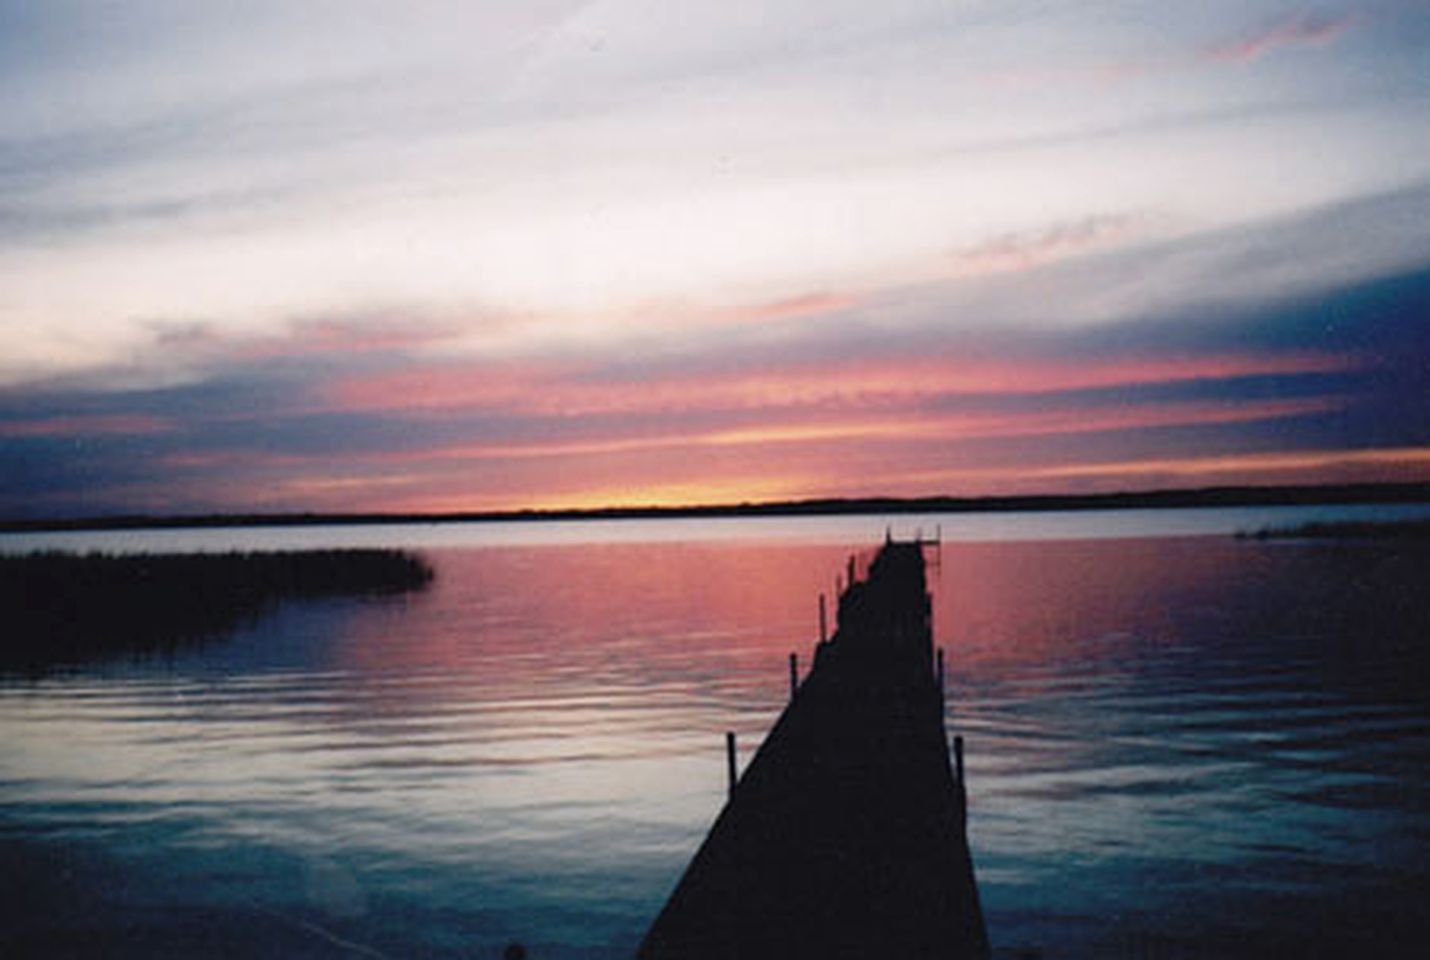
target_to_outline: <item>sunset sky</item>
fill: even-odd
[[[0,518],[127,512],[461,510],[735,501],[834,496],[1020,493],[1430,478],[1430,3],[1406,0],[1310,5],[1269,0],[1052,3],[1027,0],[833,0],[408,3],[329,2],[0,2]]]

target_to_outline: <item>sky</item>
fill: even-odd
[[[1029,0],[787,0],[735,3],[647,0],[483,2],[0,2],[0,517],[291,511],[448,511],[743,502],[794,498],[1061,493],[1221,485],[1430,480],[1430,6],[1419,0],[1052,3]]]

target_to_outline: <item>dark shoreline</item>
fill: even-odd
[[[59,531],[330,525],[434,524],[460,522],[532,522],[615,519],[687,519],[840,515],[1068,511],[1253,506],[1292,506],[1356,504],[1430,503],[1430,483],[1286,486],[1235,486],[1075,495],[1058,494],[980,497],[847,498],[670,507],[619,507],[594,509],[491,511],[434,513],[270,513],[182,515],[124,515],[60,518],[0,520],[0,533]]]

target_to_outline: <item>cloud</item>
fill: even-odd
[[[1430,348],[1416,319],[1430,285],[1410,275],[1294,301],[1071,327],[859,326],[849,315],[882,314],[883,303],[819,294],[749,310],[765,320],[732,322],[698,352],[657,337],[635,352],[606,349],[498,357],[451,354],[441,324],[407,323],[403,314],[378,311],[294,323],[285,337],[227,338],[203,327],[170,329],[165,341],[203,358],[203,378],[189,383],[131,392],[47,388],[0,391],[0,422],[16,424],[0,451],[0,511],[94,512],[104,504],[136,509],[376,509],[425,503],[487,508],[594,501],[597,492],[632,491],[728,490],[781,489],[798,496],[951,492],[936,482],[960,463],[989,471],[955,475],[994,491],[998,482],[1116,485],[1111,478],[1041,475],[1033,470],[1094,450],[1126,463],[1175,460],[1194,450],[1206,456],[1357,440],[1399,449],[1425,438],[1424,382],[1412,374]]]
[[[804,408],[853,409],[925,403],[941,397],[1050,394],[1128,386],[1344,371],[1361,365],[1355,356],[1289,352],[1280,354],[1119,357],[1072,360],[1032,357],[905,356],[810,363],[787,357],[777,362],[766,360],[729,370],[700,373],[686,367],[663,372],[651,369],[637,379],[606,375],[597,364],[491,362],[420,365],[396,371],[339,378],[321,389],[332,410],[443,413],[491,411],[561,417],[744,410],[770,413]]]
[[[303,385],[301,356],[282,362],[295,365],[284,380],[264,382],[273,359],[251,356],[226,373],[229,383],[198,384],[141,394],[13,396],[10,423],[42,423],[46,429],[20,428],[0,452],[0,509],[96,510],[96,504],[119,503],[127,510],[204,504],[203,509],[381,509],[396,504],[464,502],[469,508],[593,502],[597,491],[735,490],[734,475],[747,479],[746,498],[761,490],[838,493],[839,463],[881,451],[878,463],[856,468],[863,486],[916,493],[898,478],[931,449],[945,461],[970,457],[971,446],[1024,441],[1054,448],[1069,437],[1117,436],[1134,449],[1141,433],[1196,427],[1218,429],[1336,415],[1359,374],[1355,357],[1291,354],[1109,359],[906,357],[823,365],[787,358],[692,377],[679,367],[635,382],[609,378],[599,365],[463,364],[446,368],[409,356],[386,375],[314,366],[315,380]],[[168,411],[168,429],[160,432],[87,434],[79,446],[61,428],[92,423],[148,429],[151,409]],[[353,407],[328,406],[322,401],[345,396],[361,402]]]
[[[261,360],[266,359],[289,361],[318,359],[332,362],[344,357],[379,355],[389,360],[449,342],[461,335],[462,327],[457,322],[410,314],[400,310],[384,312],[374,310],[353,315],[300,319],[284,331],[243,338],[234,338],[223,345],[222,352],[227,359]]]
[[[1074,256],[1119,242],[1132,234],[1141,218],[1131,215],[1101,215],[1057,223],[1037,230],[1005,233],[959,251],[954,257],[964,268],[972,272],[989,272],[1027,270],[1065,257]]]
[[[773,456],[777,447],[788,445],[834,445],[846,443],[915,442],[957,443],[974,439],[1059,436],[1278,420],[1334,412],[1344,407],[1344,401],[1334,397],[1309,398],[1235,403],[1165,403],[1161,404],[1088,406],[1073,402],[1062,409],[996,413],[932,414],[906,410],[779,423],[759,423],[751,426],[680,430],[664,433],[586,440],[530,440],[518,443],[459,444],[454,446],[416,447],[399,452],[355,453],[352,458],[368,463],[429,463],[441,461],[506,461],[538,458],[577,459],[657,450],[673,452],[702,447],[755,447]]]
[[[853,294],[818,291],[750,305],[733,307],[714,312],[719,321],[733,323],[769,323],[842,311],[858,305],[860,298]]]
[[[959,490],[1010,493],[1039,493],[1052,489],[1081,492],[1251,484],[1423,482],[1430,478],[1430,447],[1387,447],[1355,450],[1327,449],[1183,456],[1143,459],[1081,459],[1075,455],[1058,464],[1031,464],[1012,471],[1008,466],[962,465],[905,474],[903,481],[917,489]]]
[[[1033,472],[1046,479],[1095,477],[1120,482],[1152,475],[1162,478],[1175,477],[1186,483],[1216,482],[1216,478],[1252,473],[1259,476],[1333,472],[1334,479],[1351,483],[1351,478],[1387,481],[1422,479],[1430,474],[1430,447],[1403,447],[1353,450],[1341,449],[1241,454],[1088,464],[1074,464],[1044,467]]]
[[[52,416],[30,419],[0,420],[0,437],[18,438],[27,437],[82,437],[100,435],[121,435],[156,434],[171,430],[174,424],[170,418],[143,414],[126,413],[96,414],[65,416]]]
[[[1281,49],[1309,46],[1322,47],[1329,45],[1354,24],[1356,18],[1350,15],[1336,16],[1305,13],[1284,18],[1239,38],[1210,47],[1205,52],[1205,60],[1238,64],[1248,64]]]
[[[1116,337],[1083,338],[1082,342],[1183,343],[1198,352],[1221,350],[1247,336],[1263,341],[1268,328],[1285,336],[1294,329],[1302,344],[1354,346],[1343,339],[1354,327],[1321,324],[1320,336],[1313,336],[1310,322],[1293,320],[1320,315],[1326,306],[1384,279],[1400,277],[1398,293],[1386,296],[1386,316],[1423,301],[1423,270],[1430,261],[1430,233],[1423,228],[1430,211],[1430,187],[1421,182],[1401,189],[1324,205],[1252,225],[1175,233],[1139,244],[1088,250],[1085,256],[1049,260],[1035,271],[992,272],[975,285],[933,284],[876,301],[876,305],[907,324],[947,330],[951,317],[990,330],[1009,329],[1014,337],[1031,343],[1048,331],[1120,327]],[[1025,246],[1034,251],[1063,242],[1057,229],[1026,234]],[[1020,246],[1010,241],[994,251],[1016,259]]]
[[[1037,266],[1147,239],[1114,212],[1151,209],[1193,229],[1235,223],[1380,186],[1423,154],[1399,88],[1344,111],[1335,78],[1304,77],[1296,114],[1270,85],[1234,97],[1197,71],[1182,71],[1174,95],[1100,98],[1070,94],[1060,82],[1028,100],[990,96],[969,78],[1026,61],[1064,67],[1063,33],[1083,63],[1128,49],[1127,33],[1066,13],[1050,25],[1020,4],[997,14],[927,3],[894,14],[820,5],[752,13],[702,12],[697,19],[615,3],[546,13],[484,12],[491,29],[469,29],[436,6],[400,24],[378,10],[349,18],[271,10],[254,25],[197,9],[178,27],[113,15],[75,40],[60,13],[42,14],[57,51],[0,128],[0,232],[11,231],[0,255],[0,374],[12,381],[107,364],[148,346],[143,323],[203,318],[229,332],[282,331],[292,317],[341,313],[375,303],[541,317],[520,334],[507,327],[500,346],[605,341],[626,335],[629,317],[651,303],[688,303],[736,318],[740,304],[794,302],[814,291],[878,291],[956,253],[970,272]],[[1156,13],[1140,29],[1173,37],[1187,14]],[[1327,26],[1280,30],[1309,41]],[[194,71],[197,50],[213,51],[208,69]],[[593,35],[611,42],[598,56],[584,44]],[[683,310],[666,327],[692,322]]]

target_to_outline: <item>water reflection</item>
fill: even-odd
[[[1427,554],[1423,546],[1386,548],[1368,544],[1251,545],[1214,539],[1046,545],[1035,551],[988,545],[945,550],[938,620],[953,647],[954,720],[970,737],[972,832],[991,929],[1004,931],[1004,946],[1061,944],[1061,955],[1366,955],[1415,955],[1427,925],[1417,894],[1425,883],[1427,789],[1419,772],[1429,758],[1423,643],[1430,617],[1414,599]]]
[[[787,652],[808,653],[818,630],[816,597],[844,566],[841,546],[731,542],[427,549],[439,575],[428,592],[371,603],[332,601],[286,609],[221,644],[147,664],[114,664],[0,688],[0,850],[7,859],[0,951],[8,955],[485,956],[518,939],[537,957],[628,956],[724,799],[721,732],[736,728],[748,752],[784,705]],[[1399,954],[1429,927],[1417,898],[1427,878],[1425,611],[1417,600],[1424,546],[1268,544],[1196,539],[944,545],[934,623],[949,653],[950,719],[969,739],[973,845],[992,937],[1001,954],[1034,949],[1046,956],[1253,956],[1289,952]]]

